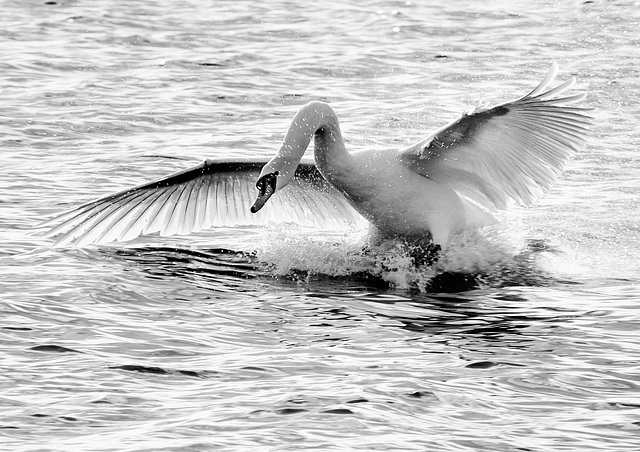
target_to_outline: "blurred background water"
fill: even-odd
[[[13,451],[398,450],[461,451],[635,450],[640,444],[640,349],[638,345],[640,286],[640,129],[640,3],[633,1],[498,1],[468,2],[379,0],[314,2],[276,1],[8,1],[1,2],[0,45],[0,303],[0,449]],[[288,227],[269,229],[220,229],[185,237],[145,237],[125,246],[53,250],[35,227],[43,219],[82,202],[193,165],[206,158],[273,155],[296,108],[314,98],[329,101],[338,113],[349,148],[398,148],[412,143],[482,100],[492,103],[519,97],[538,83],[553,59],[561,65],[561,79],[576,76],[596,119],[588,147],[570,163],[562,180],[536,207],[505,212],[500,231],[450,257],[449,266],[463,269],[480,265],[485,272],[475,289],[449,295],[428,290],[434,274],[419,274],[395,255],[388,258],[386,274],[356,253],[349,233],[317,234]],[[536,253],[517,254],[531,243]]]

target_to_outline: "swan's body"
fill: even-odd
[[[165,235],[190,232],[217,225],[258,224],[270,221],[292,221],[297,223],[358,222],[364,217],[379,234],[412,238],[431,238],[436,245],[445,246],[451,234],[494,222],[489,210],[506,208],[509,199],[528,206],[553,184],[569,157],[583,145],[590,118],[584,114],[585,108],[567,106],[583,99],[584,95],[556,97],[573,84],[573,79],[547,91],[558,70],[555,63],[546,78],[529,94],[515,101],[492,107],[480,107],[452,122],[425,139],[403,150],[347,152],[335,112],[328,104],[316,101],[308,103],[296,114],[276,155],[264,165],[259,161],[207,162],[158,181],[136,187],[83,205],[52,220],[60,223],[50,231],[51,235],[62,234],[58,244],[74,242],[78,245],[128,240],[142,234],[157,232]],[[256,179],[259,193],[249,215],[249,182]],[[313,137],[315,164],[299,163]]]
[[[401,162],[401,152],[361,152],[347,155],[340,159],[319,159],[316,150],[316,160],[320,173],[347,198],[355,209],[374,226],[380,234],[385,235],[422,238],[431,236],[436,244],[445,245],[450,233],[462,230],[472,225],[479,225],[480,218],[472,213],[473,205],[462,200],[453,189],[438,183],[414,171]],[[322,109],[329,108],[326,104],[312,103],[305,108]],[[487,212],[483,217],[484,222],[490,222],[494,218]]]
[[[337,118],[332,108],[326,103],[315,101],[307,104],[296,114],[278,153],[262,170],[262,176],[278,172],[277,183],[274,192],[282,189],[290,181],[291,170],[295,169],[313,137],[315,142],[314,155],[317,168],[327,182],[341,192],[358,213],[368,220],[381,234],[409,237],[432,237],[435,243],[444,245],[450,233],[467,227],[469,216],[465,207],[473,208],[471,203],[464,203],[455,191],[416,172],[403,163],[400,151],[363,151],[351,154],[345,148]],[[487,212],[485,220],[492,218]]]

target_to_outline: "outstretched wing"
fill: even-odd
[[[572,155],[584,146],[588,127],[592,119],[585,113],[589,108],[570,106],[584,99],[585,94],[558,97],[575,83],[574,78],[548,90],[559,69],[554,62],[545,78],[533,91],[520,99],[492,107],[480,107],[452,122],[424,140],[401,152],[401,160],[413,170],[449,187],[489,209],[505,209],[510,198],[523,205],[529,205],[551,187]]]
[[[40,226],[51,227],[46,236],[59,236],[54,246],[60,246],[72,243],[76,246],[130,240],[142,235],[158,232],[162,235],[187,234],[214,226],[265,225],[272,222],[291,222],[303,225],[315,225],[323,227],[335,227],[362,221],[362,217],[352,208],[341,194],[326,182],[312,163],[300,163],[292,182],[273,196],[269,204],[257,214],[251,214],[249,210],[256,194],[255,187],[261,168],[266,162],[254,161],[205,161],[200,165],[178,172],[159,180],[141,185],[89,202],[46,221]]]

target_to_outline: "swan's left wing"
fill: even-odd
[[[548,90],[548,84],[557,76],[558,68],[554,62],[545,79],[531,92],[518,100],[491,107],[480,107],[445,126],[426,139],[402,152],[400,160],[415,171],[435,181],[450,187],[488,209],[504,209],[510,199],[528,206],[553,184],[570,157],[583,146],[591,118],[585,114],[588,108],[570,106],[584,99],[585,94],[557,97],[575,83],[574,78]]]
[[[77,246],[130,240],[139,236],[158,232],[162,235],[186,234],[217,226],[265,225],[271,223],[294,223],[302,225],[325,227],[337,227],[361,222],[362,218],[348,203],[344,196],[326,182],[313,163],[300,163],[293,180],[289,185],[275,194],[268,206],[256,214],[249,213],[256,193],[255,183],[266,161],[206,161],[201,164],[158,180],[115,193],[82,205],[46,221],[40,226],[52,228],[45,235],[58,238],[54,246],[71,244]]]

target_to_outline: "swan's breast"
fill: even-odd
[[[392,152],[363,152],[352,154],[353,159],[348,169],[342,168],[333,171],[329,168],[327,179],[343,192],[355,209],[377,227],[383,233],[411,236],[432,234],[435,243],[444,244],[451,233],[466,226],[465,208],[456,192],[433,181],[413,171],[401,163]]]

